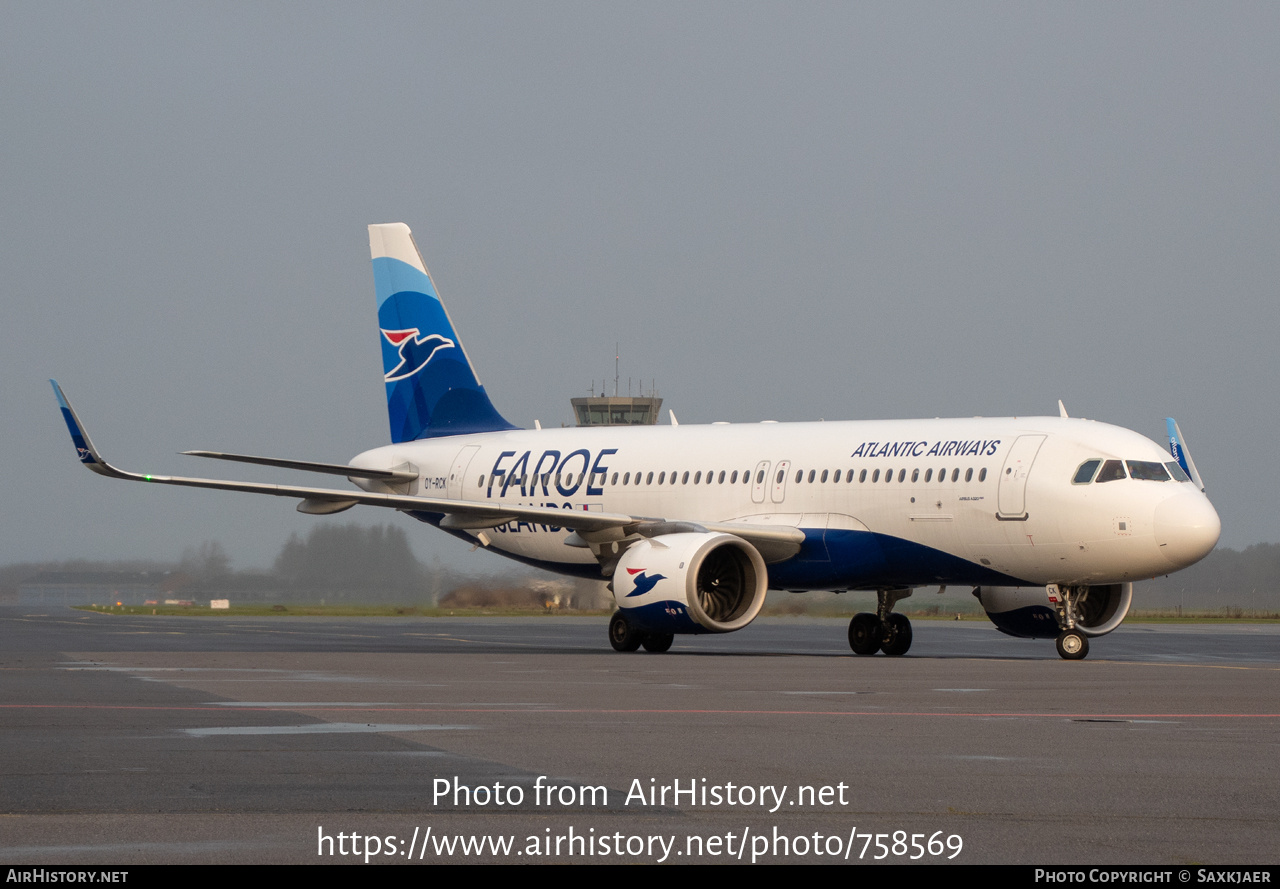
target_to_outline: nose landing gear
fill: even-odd
[[[1089,590],[1087,586],[1072,587],[1050,584],[1047,588],[1051,601],[1056,601],[1056,613],[1061,631],[1056,641],[1057,650],[1061,658],[1069,660],[1082,660],[1087,656],[1089,649],[1088,637],[1077,625],[1080,609],[1088,598]]]

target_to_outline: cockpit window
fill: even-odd
[[[1081,485],[1088,484],[1093,480],[1093,477],[1102,461],[1097,459],[1093,459],[1085,462],[1078,468],[1072,481],[1073,484]]]
[[[1169,475],[1163,463],[1148,461],[1131,461],[1126,461],[1130,476],[1134,479],[1138,480],[1169,481]]]
[[[1190,478],[1177,461],[1172,461],[1164,464],[1169,471],[1174,481],[1179,482],[1191,482]]]
[[[1095,480],[1096,483],[1103,483],[1113,481],[1127,478],[1122,461],[1118,460],[1108,460],[1103,465]]]

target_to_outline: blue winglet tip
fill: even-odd
[[[74,413],[66,399],[58,383],[54,379],[49,379],[60,406],[60,410],[77,452],[77,456],[82,463],[89,464],[96,463],[93,453]]]

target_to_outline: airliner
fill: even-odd
[[[355,487],[340,489],[131,473],[114,467],[96,449],[56,381],[52,384],[79,458],[90,470],[110,478],[296,498],[299,512],[327,516],[358,505],[391,508],[521,562],[567,574],[607,579],[616,602],[607,637],[616,651],[667,652],[678,634],[725,633],[744,629],[760,613],[767,590],[875,591],[877,610],[854,615],[848,627],[848,644],[857,655],[905,655],[912,643],[912,626],[896,605],[922,588],[970,587],[996,628],[1015,637],[1055,639],[1060,657],[1075,661],[1088,655],[1089,639],[1116,630],[1130,609],[1134,581],[1171,573],[1204,558],[1219,539],[1221,524],[1175,420],[1166,420],[1169,450],[1128,429],[1069,416],[1059,401],[1059,416],[791,423],[672,425],[521,430],[500,416],[478,378],[406,224],[369,225],[391,443],[359,454],[346,465],[208,451],[187,451],[194,456],[346,477]]]

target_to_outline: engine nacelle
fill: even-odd
[[[757,550],[743,539],[726,533],[684,532],[662,535],[633,544],[622,556],[613,575],[613,593],[618,606],[635,627],[654,633],[682,634],[725,633],[742,629],[756,617],[764,603],[767,586],[766,565]]]
[[[983,586],[977,588],[976,594],[989,619],[1005,634],[1025,638],[1055,638],[1061,632],[1057,619],[1057,611],[1045,587],[1003,587]],[[1086,636],[1102,636],[1116,629],[1127,615],[1132,601],[1132,582],[1089,586],[1084,595],[1076,594],[1076,625]]]

